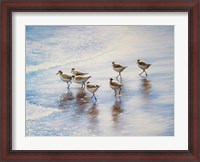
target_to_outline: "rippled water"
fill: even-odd
[[[173,26],[58,26],[27,26],[26,33],[26,136],[174,136],[174,32]],[[56,74],[58,70],[62,70],[68,74],[73,67],[89,73],[92,77],[90,81],[101,86],[96,93],[97,102],[91,99],[91,95],[87,90],[83,91],[79,85],[73,83],[68,90],[66,83],[62,82]],[[115,97],[114,92],[109,86],[109,77],[115,78],[118,74],[112,69],[111,63],[113,60],[129,67],[122,73],[122,77],[123,88],[120,96]],[[141,71],[136,64],[136,59],[142,59],[153,65],[147,70],[148,77],[138,75]]]

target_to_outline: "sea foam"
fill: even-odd
[[[55,108],[51,108],[40,106],[35,105],[30,103],[27,101],[26,102],[26,120],[34,120],[38,119],[42,117],[45,117],[55,112],[58,112],[61,111]]]

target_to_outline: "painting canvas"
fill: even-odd
[[[146,25],[100,26],[90,25],[42,26],[36,26],[28,25],[26,28],[26,50],[25,54],[26,62],[26,121],[25,126],[26,136],[174,136],[174,26],[170,25]]]

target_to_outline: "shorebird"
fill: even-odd
[[[116,77],[117,79],[120,75],[121,78],[121,73],[126,67],[127,69],[127,66],[123,66],[114,62],[112,62],[113,69],[120,74]]]
[[[112,81],[114,80],[111,78],[110,79],[110,86],[115,92],[115,97],[117,94],[117,90],[119,90],[119,94],[120,96],[121,88],[121,87],[124,85],[116,81]]]
[[[90,76],[78,76],[72,75],[73,81],[78,84],[82,84],[81,88],[84,88],[85,86],[85,82],[90,78],[92,77]]]
[[[95,96],[95,92],[97,91],[100,86],[98,85],[94,85],[89,82],[88,81],[86,87],[89,92],[93,94],[91,98],[93,98],[94,96],[95,100],[97,100]]]
[[[76,76],[83,75],[85,75],[89,73],[84,73],[77,70],[74,69],[76,68],[72,68],[71,73]]]
[[[148,63],[143,62],[138,59],[137,62],[139,68],[143,70],[139,75],[140,75],[144,72],[145,72],[146,76],[148,75],[145,70],[149,68],[151,64],[146,64]]]
[[[61,80],[67,83],[68,87],[68,90],[70,86],[72,82],[71,83],[72,76],[67,74],[64,74],[60,69],[56,75],[60,74],[59,75]]]

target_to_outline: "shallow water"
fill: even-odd
[[[27,26],[26,45],[26,136],[174,136],[174,45],[173,26],[89,26],[35,27]],[[97,101],[90,99],[91,95],[87,90],[83,91],[80,86],[74,83],[67,90],[67,84],[61,81],[56,74],[59,69],[69,74],[73,67],[89,73],[92,76],[90,81],[101,86],[96,93]],[[121,95],[116,97],[114,96],[114,92],[109,86],[109,78],[114,78],[118,75],[112,68],[111,64],[113,60],[129,67],[122,72],[122,80],[120,80],[123,84]],[[147,71],[148,76],[142,75],[138,75],[141,71],[136,64],[137,59],[142,59],[152,64]]]

